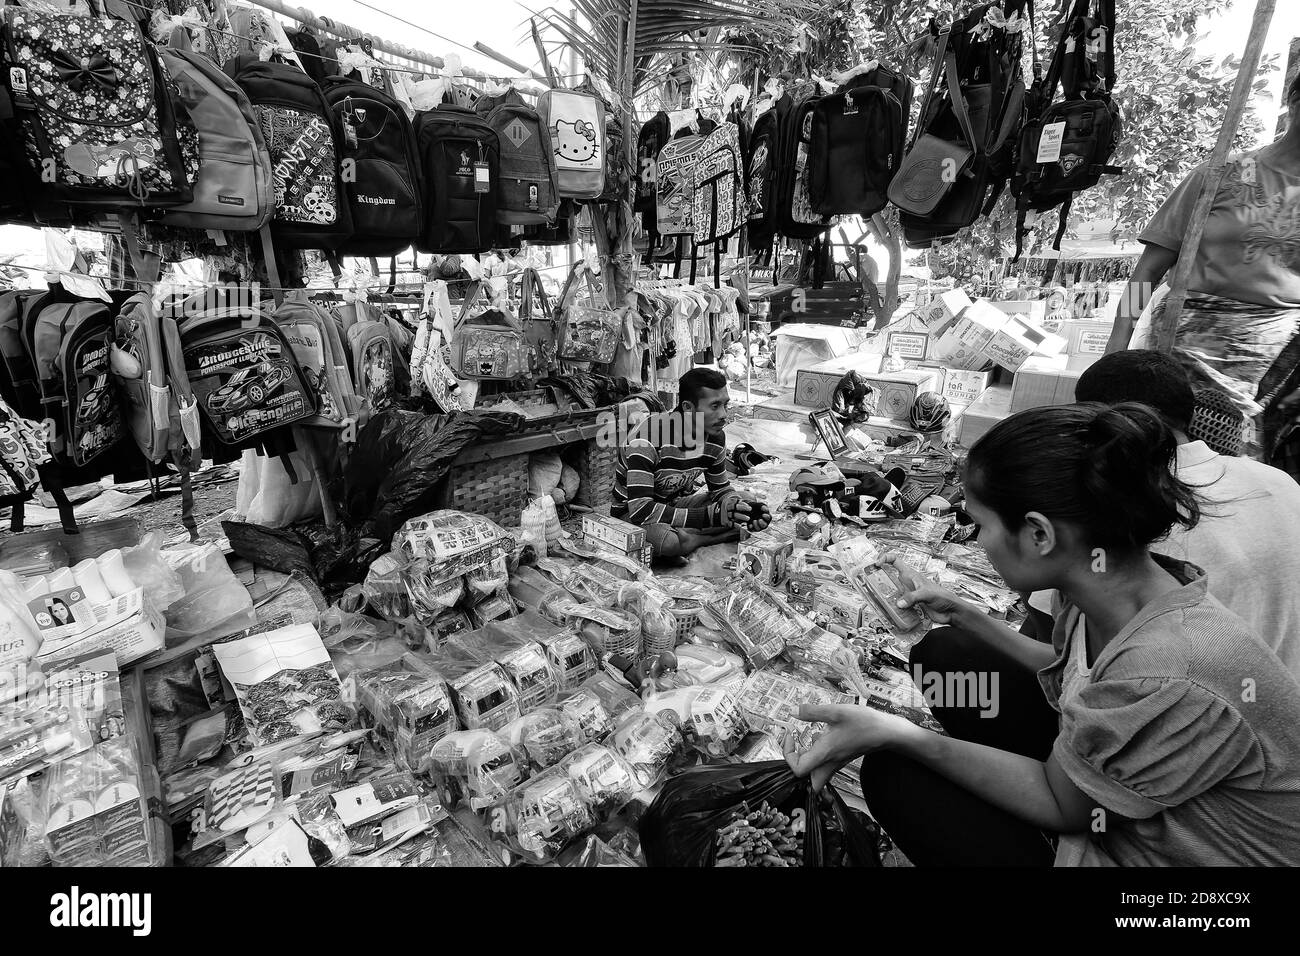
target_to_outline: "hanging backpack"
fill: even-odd
[[[1010,173],[1009,155],[1019,131],[1025,93],[1021,63],[1023,37],[985,23],[990,9],[1001,9],[1001,4],[982,4],[940,36],[927,95],[906,156],[890,187],[889,197],[900,210],[906,244],[918,248],[952,235],[992,211]],[[1023,5],[1010,1],[1005,13],[1019,13]]]
[[[814,205],[811,181],[814,113],[822,97],[815,87],[795,94],[780,133],[781,155],[777,170],[776,211],[776,228],[779,233],[789,239],[812,240],[822,236],[829,226],[829,218],[818,212]]]
[[[39,421],[44,417],[41,413],[41,392],[34,362],[23,338],[24,303],[42,293],[35,291],[7,291],[0,294],[0,383],[0,397],[21,417]]]
[[[392,256],[406,249],[418,239],[424,224],[423,172],[412,126],[399,104],[387,94],[361,81],[336,76],[327,78],[324,88],[325,100],[333,113],[334,121],[342,133],[340,155],[344,165],[343,186],[354,233],[338,247],[339,253],[358,256]]]
[[[778,171],[780,165],[781,147],[780,133],[784,127],[785,117],[793,106],[793,101],[789,94],[783,94],[772,106],[755,120],[749,139],[749,145],[746,155],[747,205],[746,234],[750,249],[757,253],[770,253],[776,234],[776,203]]]
[[[656,207],[656,190],[658,159],[663,148],[670,140],[670,121],[667,113],[661,110],[639,128],[637,144],[637,169],[634,178],[634,211],[641,214],[644,228],[653,235],[657,230]]]
[[[740,147],[738,126],[725,121],[705,138],[692,169],[692,195],[693,245],[691,282],[695,282],[696,260],[700,246],[713,245],[715,285],[719,282],[721,253],[727,240],[740,231],[744,221],[743,160]]]
[[[522,106],[526,105],[524,98],[514,86],[510,86],[501,93],[491,94],[484,93],[480,95],[473,105],[474,112],[483,118],[487,118],[501,106]]]
[[[294,423],[303,421],[316,414],[315,391],[309,387],[282,330],[257,304],[229,303],[214,306],[205,303],[199,308],[183,307],[183,317],[178,323],[185,374],[193,390],[204,427],[204,458],[229,461],[231,450],[259,445],[269,434]]]
[[[509,225],[554,225],[560,206],[556,159],[547,128],[536,111],[522,102],[501,104],[488,115],[487,122],[497,135],[500,147],[500,176],[497,195],[497,222]]]
[[[200,163],[198,134],[178,100],[174,82],[136,23],[45,12],[12,6],[4,8],[4,82],[21,126],[28,157],[40,175],[30,183],[42,199],[89,209],[158,207],[189,202]]]
[[[415,124],[416,139],[426,188],[425,221],[418,249],[423,252],[445,254],[478,253],[492,249],[496,226],[497,195],[500,173],[500,147],[497,135],[485,120],[467,108],[444,106],[440,109],[417,113]]]
[[[341,177],[340,149],[341,133],[320,88],[301,70],[288,64],[259,60],[255,54],[243,54],[226,62],[223,70],[248,96],[262,131],[272,163],[275,206],[269,229],[278,244],[286,248],[336,249],[351,236],[352,224]]]
[[[190,202],[163,210],[159,219],[163,225],[204,230],[254,231],[266,224],[274,207],[271,160],[263,133],[249,100],[240,88],[204,55],[160,47],[157,54],[176,82],[179,95],[198,131],[201,162]]]
[[[1059,251],[1075,194],[1098,184],[1103,175],[1122,175],[1123,169],[1109,163],[1121,131],[1121,113],[1111,97],[1116,75],[1113,45],[1116,25],[1114,0],[1099,0],[1096,17],[1088,17],[1089,0],[1076,0],[1063,29],[1044,84],[1034,86],[1028,108],[1029,118],[1020,134],[1015,175],[1010,185],[1017,202],[1017,241],[1014,262],[1019,260],[1027,231],[1025,224],[1029,210],[1038,213],[1060,206],[1059,224],[1052,248]],[[1052,103],[1058,83],[1062,85],[1063,101]]]
[[[4,399],[0,398],[0,506],[18,506],[33,497],[40,482],[40,468],[50,460],[41,425],[18,414]]]
[[[813,208],[823,216],[858,215],[868,218],[888,205],[887,189],[901,163],[911,101],[911,80],[881,65],[856,76],[834,94],[821,98],[814,110],[810,165],[810,187]]]
[[[181,518],[192,539],[197,540],[197,527],[193,514],[193,500],[190,478],[195,452],[201,448],[201,425],[197,406],[185,372],[175,316],[156,311],[150,293],[134,293],[120,306],[114,324],[114,342],[110,349],[110,367],[122,396],[128,430],[149,465],[174,464],[181,478]]]
[[[298,367],[301,371],[314,400],[317,415],[302,422],[308,425],[342,425],[349,419],[356,421],[361,414],[361,403],[353,384],[346,351],[342,343],[336,321],[310,301],[305,291],[295,291],[288,294],[273,315],[291,348]]]
[[[598,199],[604,192],[608,144],[604,104],[597,96],[566,90],[548,90],[539,96],[537,110],[548,129],[555,154],[560,196],[576,199]]]
[[[702,135],[690,135],[671,140],[659,154],[656,177],[656,218],[658,236],[675,236],[694,235],[694,167],[704,150],[707,137]]]

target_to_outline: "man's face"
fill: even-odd
[[[703,416],[705,435],[716,435],[722,432],[728,423],[728,411],[730,399],[728,390],[725,386],[719,390],[706,389],[702,390],[696,403],[684,402],[683,407],[688,411]]]

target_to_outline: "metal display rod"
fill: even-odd
[[[1276,5],[1276,0],[1258,0],[1254,13],[1253,24],[1202,190],[1193,209],[1188,230],[1177,259],[1163,313],[1157,317],[1152,332],[1156,348],[1162,352],[1170,352],[1175,344],[1177,329],[1188,291],[1188,285],[1209,216],[1225,172],[1227,160],[1258,70],[1264,44]]]
[[[300,7],[291,6],[281,0],[248,0],[252,3],[284,17],[326,33],[345,39],[370,38],[374,50],[440,70],[445,68],[445,60],[421,51],[386,41],[366,32],[337,21],[323,19]],[[486,82],[497,79],[467,67],[462,67],[461,73],[468,78]]]

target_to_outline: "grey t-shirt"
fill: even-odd
[[[1053,639],[1059,658],[1039,675],[1047,700],[1062,716],[1053,755],[1074,784],[1104,810],[1088,833],[1062,837],[1056,865],[1300,865],[1300,683],[1262,641],[1207,591],[1205,573],[1195,566],[1156,556],[1183,586],[1148,605],[1106,646],[1088,669],[1085,649],[1076,647],[1081,611],[1066,600],[1057,616]]]

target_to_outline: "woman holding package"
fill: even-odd
[[[804,707],[800,716],[829,726],[808,751],[790,757],[794,770],[818,788],[846,762],[862,754],[862,788],[872,814],[915,865],[1202,865],[1300,865],[1300,683],[1242,621],[1209,596],[1204,571],[1149,552],[1175,523],[1194,524],[1199,513],[1195,494],[1171,472],[1176,440],[1145,405],[1074,405],[1022,411],[994,427],[971,451],[966,470],[967,504],[991,564],[1013,590],[1059,590],[1063,596],[1050,646],[1033,641],[932,585],[915,586],[902,603],[924,609],[933,620],[976,633],[1033,671],[1057,719],[1055,739],[1045,757],[999,749],[981,740],[978,718],[967,738],[934,734],[896,716],[856,706]]]
[[[1248,435],[1248,450],[1265,461],[1284,466],[1278,447],[1294,417],[1292,402],[1281,416],[1278,409],[1295,392],[1300,345],[1287,348],[1300,330],[1300,80],[1298,76],[1288,87],[1289,128],[1279,141],[1228,162],[1198,250],[1175,340],[1175,354],[1187,368],[1195,385],[1212,385],[1227,393],[1254,426],[1254,437]],[[1146,247],[1133,272],[1107,347],[1107,353],[1129,348],[1136,321],[1150,302],[1150,322],[1157,323],[1165,305],[1163,295],[1153,300],[1152,292],[1173,270],[1208,172],[1208,163],[1197,167],[1169,198],[1139,237]]]

